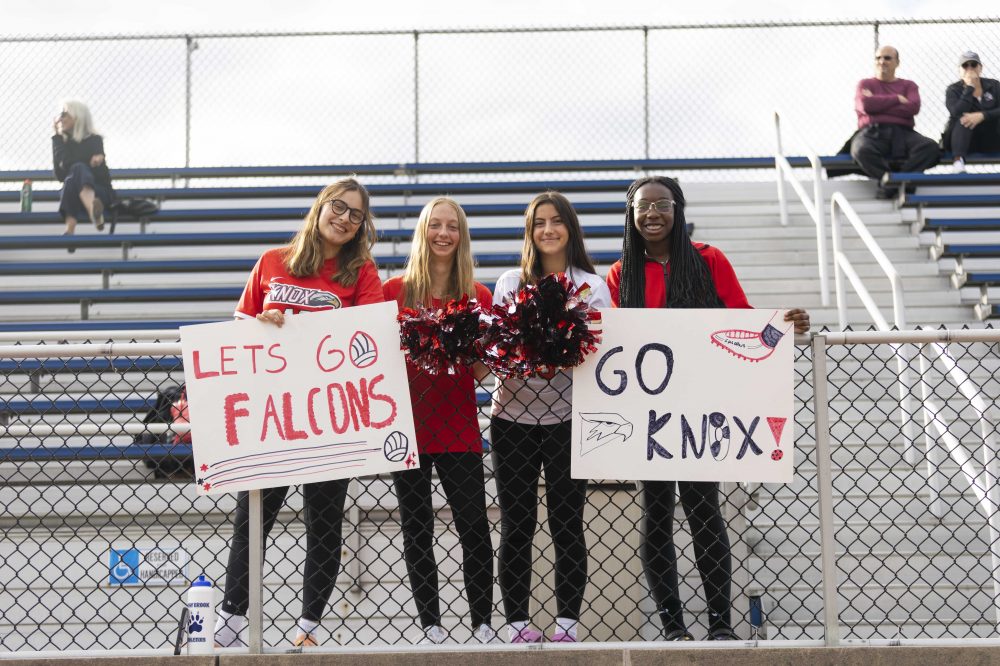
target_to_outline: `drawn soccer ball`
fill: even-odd
[[[393,431],[386,439],[383,447],[385,458],[391,462],[398,462],[403,460],[408,452],[409,444],[407,436],[398,431]]]
[[[777,461],[781,460],[783,456],[783,453],[779,448],[771,453],[771,456],[772,460]]]
[[[377,346],[373,338],[363,331],[358,331],[351,337],[350,346],[351,360],[353,365],[358,368],[365,368],[374,364],[378,359],[378,351]]]

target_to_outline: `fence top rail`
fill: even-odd
[[[824,337],[827,345],[876,344],[895,344],[966,343],[978,342],[993,343],[1000,342],[1000,329],[942,329],[938,330],[880,331],[834,331],[813,333],[814,337]]]
[[[60,35],[56,34],[16,35],[5,36],[3,41],[12,42],[137,40],[200,39],[349,36],[407,36],[416,38],[422,35],[502,34],[573,32],[609,32],[632,31],[682,30],[743,29],[889,25],[925,25],[1000,22],[1000,17],[983,16],[977,17],[933,18],[866,18],[835,20],[770,20],[660,24],[530,26],[435,28],[409,30],[403,29],[320,31],[279,31],[213,32],[141,34]]]
[[[115,180],[130,179],[148,180],[167,179],[267,177],[341,176],[346,175],[373,176],[412,176],[424,174],[463,174],[556,172],[673,170],[774,168],[774,158],[770,156],[753,157],[714,157],[692,158],[546,161],[464,162],[430,162],[330,165],[179,167],[147,168],[126,168],[114,169],[112,175]],[[22,181],[26,179],[41,181],[56,180],[52,170],[14,170],[0,172],[0,181]],[[850,155],[821,157],[823,164],[834,163],[850,164]],[[801,167],[810,166],[809,158],[801,156],[787,157],[792,166]]]

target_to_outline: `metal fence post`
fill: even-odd
[[[821,558],[823,611],[826,646],[836,646],[840,643],[838,616],[838,600],[836,566],[832,479],[832,459],[830,445],[830,438],[827,371],[827,343],[825,335],[815,335],[812,339],[812,356],[813,368],[815,431],[817,480]]]
[[[191,137],[191,111],[192,89],[192,54],[198,47],[197,41],[191,35],[186,35],[186,61],[185,84],[185,160],[184,164],[185,168],[190,167]]]
[[[420,159],[419,143],[420,139],[419,132],[419,123],[420,119],[419,108],[420,97],[419,90],[419,31],[413,31],[413,53],[414,109],[414,161],[419,163]]]
[[[261,654],[263,650],[263,574],[262,491],[258,489],[249,491],[249,603],[248,614],[249,636],[249,654]]]
[[[645,159],[650,159],[650,134],[649,113],[650,109],[649,98],[649,62],[648,51],[649,31],[648,27],[643,26],[643,74],[644,96],[644,153]]]

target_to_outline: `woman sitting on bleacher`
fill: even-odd
[[[79,218],[89,218],[99,232],[104,226],[103,211],[111,205],[114,196],[109,172],[104,153],[103,138],[95,132],[90,111],[86,105],[78,101],[67,101],[52,125],[55,132],[52,138],[53,163],[56,178],[63,183],[59,208],[66,225],[64,235],[73,235]]]
[[[412,592],[427,643],[443,643],[450,635],[441,625],[437,566],[434,553],[434,520],[432,472],[435,467],[451,509],[462,550],[462,569],[474,639],[487,644],[497,635],[492,628],[493,552],[486,509],[482,438],[479,427],[475,380],[489,373],[481,364],[449,374],[432,375],[407,364],[420,462],[420,467],[392,474],[400,510],[404,553]],[[437,197],[426,204],[418,218],[404,275],[392,278],[383,285],[384,297],[404,307],[441,307],[448,301],[466,296],[488,307],[493,302],[489,288],[473,280],[473,263],[468,222],[463,209],[452,198]]]
[[[370,252],[376,237],[366,189],[354,179],[348,178],[333,183],[322,190],[312,205],[302,227],[289,246],[269,250],[263,254],[252,271],[235,313],[236,318],[252,318],[281,327],[288,315],[383,302],[382,286]],[[341,530],[349,478],[302,485],[306,526],[306,557],[303,578],[303,605],[294,646],[317,646],[316,631],[323,617],[339,571],[342,540]],[[249,600],[249,493],[240,492],[234,519],[234,532],[228,564],[224,598],[216,631],[216,642],[220,647],[240,646],[239,633],[245,627]],[[266,541],[289,487],[263,489],[263,536]],[[290,291],[271,287],[296,285],[296,303],[281,302],[281,295]],[[301,290],[314,294],[307,305],[302,305]]]

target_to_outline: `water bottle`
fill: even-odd
[[[190,586],[187,597],[188,617],[188,655],[194,655],[214,654],[215,608],[215,589],[211,581],[202,574]]]
[[[20,192],[20,209],[22,213],[30,213],[32,209],[32,183],[30,179],[25,179]]]

